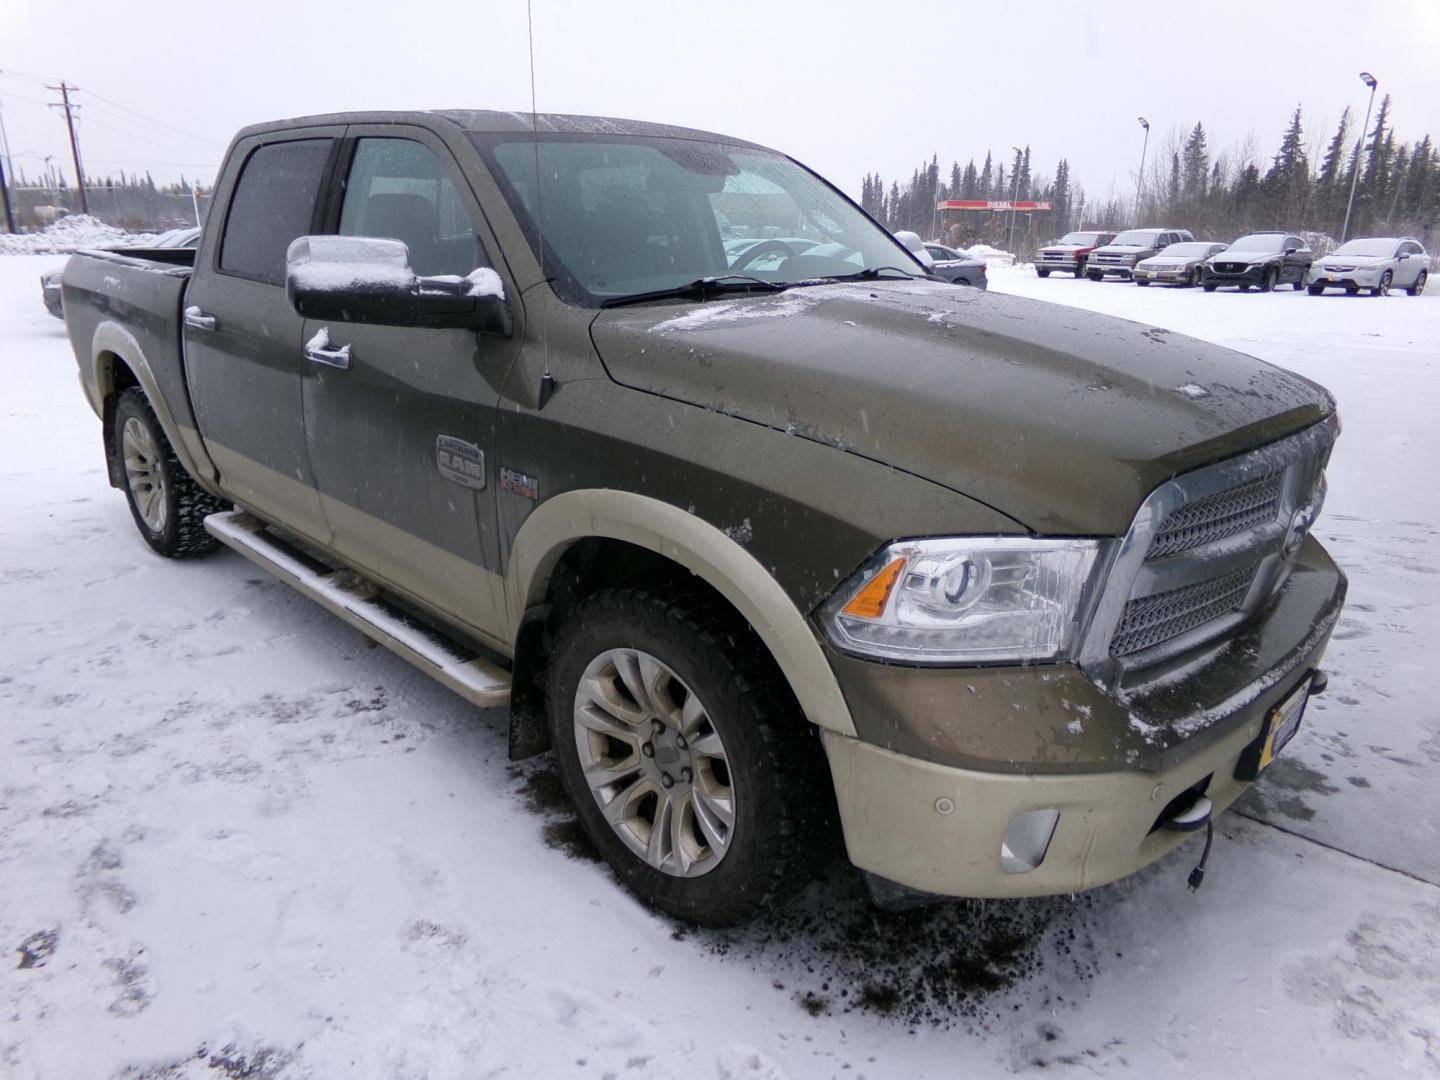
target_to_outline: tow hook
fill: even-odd
[[[1206,866],[1213,842],[1213,804],[1208,797],[1201,796],[1187,809],[1164,822],[1163,826],[1167,831],[1184,832],[1194,832],[1203,827],[1206,832],[1206,839],[1200,860],[1190,874],[1188,880],[1188,885],[1191,891],[1197,891],[1203,883],[1206,870]]]

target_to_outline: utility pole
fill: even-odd
[[[1013,255],[1014,251],[1015,203],[1018,198],[1018,184],[1020,173],[1020,158],[1023,153],[1019,147],[1012,147],[1016,154],[1016,164],[1013,170],[1014,174],[1012,188],[1012,197],[1010,209],[1007,246]]]
[[[3,210],[7,231],[11,233],[17,232],[14,221],[4,165],[4,161],[0,159],[0,202],[3,202]]]
[[[1351,187],[1342,231],[1341,244],[1348,238],[1348,228],[1358,179],[1362,164],[1363,149],[1376,88],[1379,82],[1368,72],[1361,72],[1359,77],[1370,89],[1369,101],[1365,118],[1357,144]]]
[[[65,115],[80,200],[81,214],[88,214],[88,204],[86,188],[75,129],[73,112],[80,107],[70,102],[70,91],[76,89],[63,81],[57,86],[49,85],[45,88],[61,93],[62,101],[58,103],[52,103],[50,107],[63,108]]]

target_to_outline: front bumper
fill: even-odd
[[[1093,259],[1087,262],[1086,269],[1087,275],[1116,275],[1129,279],[1134,269],[1134,263],[1126,264],[1097,263]]]
[[[1132,271],[1132,279],[1138,281],[1149,281],[1163,283],[1187,283],[1190,278],[1190,271],[1183,268],[1157,270],[1138,267]]]
[[[1202,271],[1202,280],[1204,284],[1219,286],[1244,284],[1255,285],[1262,284],[1266,273],[1273,264],[1257,263],[1247,265],[1244,270],[1237,272],[1221,272],[1206,264]]]
[[[1082,260],[1071,256],[1064,256],[1048,258],[1038,254],[1034,264],[1037,269],[1066,271],[1073,272]]]
[[[1262,736],[1267,713],[1319,665],[1345,596],[1346,580],[1317,542],[1308,538],[1290,578],[1263,612],[1209,662],[1157,683],[1153,693],[1139,687],[1122,700],[1100,691],[1075,667],[937,669],[905,668],[832,658],[861,737],[823,733],[850,858],[858,868],[910,890],[941,896],[1008,897],[1069,893],[1105,884],[1135,872],[1172,849],[1185,837],[1157,826],[1170,801],[1192,790],[1211,799],[1217,812],[1228,807],[1250,784],[1234,777],[1242,754]],[[1028,872],[1006,873],[1001,864],[1002,841],[1015,816],[1035,810],[1058,810],[1058,820],[1042,861]]]
[[[1319,285],[1325,287],[1350,288],[1372,288],[1377,287],[1384,269],[1358,268],[1346,271],[1341,271],[1312,267],[1307,274],[1306,281],[1307,286]]]

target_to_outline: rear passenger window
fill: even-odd
[[[278,285],[284,284],[286,251],[291,241],[310,232],[313,212],[332,141],[328,138],[271,143],[255,149],[246,160],[231,199],[220,251],[220,270]]]

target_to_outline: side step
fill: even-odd
[[[212,514],[205,519],[205,528],[217,539],[286,582],[357,629],[421,669],[475,705],[487,708],[508,705],[510,697],[510,674],[494,662],[429,627],[382,599],[377,585],[349,570],[330,568],[267,529],[265,524],[242,510]]]

